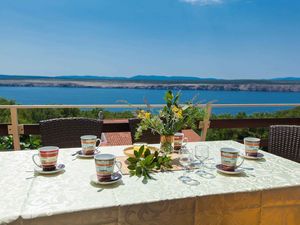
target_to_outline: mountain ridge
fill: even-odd
[[[0,79],[48,79],[53,80],[57,79],[62,80],[111,80],[134,81],[179,81],[177,82],[184,81],[228,81],[266,81],[300,81],[300,77],[281,77],[266,79],[233,79],[213,78],[204,77],[190,76],[186,76],[180,75],[182,76],[152,75],[137,75],[129,77],[121,76],[116,76],[112,77],[108,76],[88,75],[66,75],[56,76],[24,75],[12,75],[0,74]]]
[[[215,91],[219,90],[234,91],[271,91],[300,92],[300,80],[292,80],[289,78],[286,80],[224,80],[212,79],[206,80],[201,78],[197,79],[188,77],[146,76],[141,75],[128,78],[122,77],[117,78],[111,77],[104,77],[86,76],[76,77],[72,76],[56,77],[45,77],[41,76],[37,77],[29,76],[10,76],[0,75],[0,86],[27,87],[75,87],[98,88],[116,88],[123,89],[121,88],[142,89],[160,89],[193,90],[211,90]]]

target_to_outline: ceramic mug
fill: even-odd
[[[245,155],[248,156],[250,156],[257,157],[257,155],[260,145],[260,140],[259,138],[251,137],[248,137],[244,138],[245,151]]]
[[[82,152],[83,155],[94,155],[95,151],[98,151],[101,143],[101,140],[94,135],[86,135],[79,137],[81,138]],[[98,144],[97,146],[97,142],[99,142]]]
[[[114,170],[115,164],[118,169],[118,171],[120,171],[122,166],[122,164],[120,161],[116,161],[116,156],[112,154],[96,154],[94,157],[95,161],[96,171],[98,180],[101,181],[109,180],[111,179],[111,175],[115,172]]]
[[[40,167],[45,171],[51,171],[56,169],[59,147],[53,146],[45,146],[47,147],[42,147],[38,149],[38,154],[34,154],[32,157],[33,162],[39,167]],[[38,155],[39,156],[40,164],[37,163],[35,159]]]
[[[184,139],[184,134],[182,133],[178,133],[180,132],[174,134],[174,149],[175,151],[179,151],[181,148],[187,144],[187,140],[189,139],[185,138]]]
[[[239,154],[239,150],[238,150],[231,148],[221,148],[221,161],[222,169],[226,171],[235,171],[235,169],[239,167],[243,164],[244,160],[242,157],[242,161],[237,165],[237,161],[240,156]]]

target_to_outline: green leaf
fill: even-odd
[[[143,176],[147,178],[148,178],[148,171],[146,170],[143,171]]]
[[[143,154],[145,146],[143,144],[140,148],[138,154],[139,152],[139,156],[140,158]]]
[[[154,156],[152,155],[148,155],[145,159],[145,164],[147,165],[151,165],[153,161]]]
[[[136,170],[136,174],[139,178],[142,174],[142,168],[141,167],[137,167]]]
[[[158,163],[161,164],[163,160],[163,158],[161,157],[158,158]]]
[[[126,167],[130,170],[135,170],[136,169],[135,165],[130,165]]]
[[[144,156],[145,158],[151,154],[151,151],[147,148],[144,154]]]
[[[134,176],[136,173],[136,171],[131,170],[130,172],[129,170],[130,176]]]
[[[152,179],[151,175],[147,172],[146,176],[150,179]]]
[[[128,159],[126,160],[132,164],[135,164],[137,161],[137,159],[132,157],[128,157],[130,158],[126,158]]]
[[[175,105],[179,99],[180,95],[180,92],[178,92],[175,96],[174,101]]]
[[[144,159],[141,158],[139,162],[137,162],[137,167],[144,167]]]
[[[148,170],[150,171],[154,169],[156,165],[156,163],[154,162],[152,162],[151,165],[148,166]]]
[[[134,154],[136,158],[137,158],[141,157],[139,156],[139,152],[135,150],[134,149]]]
[[[157,162],[156,165],[156,169],[159,170],[161,169],[161,164]]]
[[[164,99],[167,103],[171,103],[174,97],[172,91],[170,91],[170,90],[166,92],[165,95]]]
[[[142,179],[142,183],[147,184],[148,182],[147,176],[144,176],[143,181]]]

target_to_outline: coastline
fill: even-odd
[[[109,81],[87,80],[84,81],[80,80],[60,80],[28,79],[4,79],[0,81],[0,86],[13,87],[59,87],[82,88],[107,88],[130,89],[152,89],[161,90],[170,89],[177,90],[175,89],[186,90],[201,90],[224,91],[252,91],[275,92],[300,92],[300,83],[290,84],[280,84],[258,83],[193,83],[192,82],[186,83],[162,83],[152,82],[116,81]]]

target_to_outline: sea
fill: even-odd
[[[108,88],[83,88],[61,87],[0,87],[0,97],[8,99],[14,100],[19,104],[124,104],[124,102],[131,104],[142,104],[146,102],[150,104],[159,104],[164,103],[163,97],[166,90],[146,89],[130,89]],[[187,90],[181,90],[181,103],[192,99],[196,102],[205,103],[210,102],[223,104],[228,103],[238,103],[242,104],[259,103],[300,103],[300,92],[269,92],[247,91],[209,91]],[[287,109],[290,107],[251,107],[247,108],[243,107],[239,107],[235,108],[214,108],[212,113],[219,114],[225,113],[236,114],[241,111],[250,114],[256,112],[273,112],[279,110]],[[111,111],[120,111],[125,109],[107,109]]]

